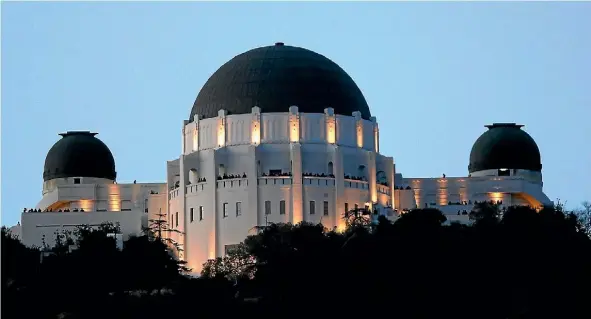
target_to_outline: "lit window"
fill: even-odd
[[[224,219],[226,217],[228,217],[228,203],[223,203],[223,215]]]
[[[285,200],[281,200],[280,203],[280,215],[285,215]]]
[[[271,202],[269,201],[265,201],[265,213],[266,215],[270,215],[271,213]]]
[[[315,213],[315,201],[310,201],[310,205],[309,210],[310,215],[314,215]]]
[[[328,216],[329,214],[329,205],[328,201],[324,201],[323,204],[323,214],[324,216]]]
[[[236,216],[241,216],[241,202],[236,202]]]

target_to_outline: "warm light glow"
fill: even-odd
[[[291,126],[290,135],[290,141],[293,142],[299,142],[299,126],[297,120],[293,120],[290,125]]]
[[[337,232],[341,233],[345,231],[346,229],[346,224],[343,218],[339,218],[338,224],[337,227]]]
[[[375,152],[378,153],[379,153],[379,131],[377,127],[377,125],[374,129],[374,142]]]
[[[217,135],[218,142],[218,146],[221,147],[225,146],[225,118],[224,120],[223,118],[219,120],[218,125],[218,137]]]
[[[445,189],[440,189],[439,194],[439,205],[441,206],[448,205],[449,201],[448,202],[448,197],[447,190]]]
[[[197,151],[198,149],[198,129],[196,128],[193,133],[193,151]]]
[[[419,191],[420,190],[415,190],[414,193],[414,197],[416,206],[419,207],[420,207],[421,199],[422,199],[420,194]]]
[[[109,211],[120,211],[121,209],[121,200],[120,191],[119,187],[115,184],[109,186],[109,201],[108,203],[109,207]]]
[[[215,232],[213,229],[209,234],[209,240],[208,255],[208,259],[215,259],[216,257],[215,249],[216,245],[215,236]]]
[[[93,201],[91,200],[84,199],[79,201],[80,207],[82,209],[86,211],[91,211],[93,207]]]
[[[254,119],[252,123],[251,136],[251,140],[252,144],[256,145],[260,144],[260,126],[258,120]]]
[[[467,194],[466,189],[464,188],[460,188],[459,193],[461,203],[462,202],[467,202],[469,200]]]
[[[487,194],[489,195],[489,200],[495,201],[502,201],[503,197],[503,193],[497,192],[492,192]]]
[[[363,126],[361,121],[358,121],[357,126],[357,146],[360,148],[364,147],[363,146]]]
[[[301,222],[305,219],[303,217],[302,206],[300,205],[296,205],[294,202],[293,209],[293,224],[296,224]]]
[[[330,144],[335,144],[336,142],[336,134],[335,121],[333,116],[330,116],[327,121],[326,125],[327,135],[327,142]]]
[[[449,201],[448,198],[447,183],[447,179],[439,179],[438,181],[439,185],[438,196],[438,202],[440,206],[448,205]]]

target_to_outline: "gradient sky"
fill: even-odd
[[[59,138],[58,133],[68,130],[93,130],[109,146],[115,156],[119,182],[165,182],[166,161],[177,158],[181,151],[181,128],[201,87],[212,73],[227,60],[244,51],[279,41],[313,50],[330,58],[346,70],[359,85],[380,125],[381,153],[394,157],[398,172],[408,177],[466,176],[470,149],[487,124],[494,122],[518,122],[538,142],[542,155],[545,193],[553,200],[559,198],[573,208],[584,200],[591,200],[591,33],[591,3],[265,3],[10,3],[2,2],[2,123],[2,202],[2,225],[12,225],[18,221],[23,207],[34,207],[41,197],[43,165],[46,153]]]

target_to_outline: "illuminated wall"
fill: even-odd
[[[109,211],[120,211],[121,209],[121,195],[119,186],[115,184],[108,186],[109,196],[108,203],[109,207]]]
[[[334,114],[334,110],[331,108],[326,108],[325,111],[326,134],[327,143],[331,144],[335,144],[336,142],[336,120]]]
[[[88,212],[89,211],[93,210],[94,206],[93,208],[93,201],[91,200],[84,199],[79,201],[80,208]]]
[[[377,123],[376,123],[374,127],[374,148],[376,153],[379,153],[379,131]]]
[[[290,111],[289,116],[289,134],[290,142],[295,143],[300,141],[300,123],[298,109],[296,106],[292,106],[289,110]]]
[[[199,124],[195,125],[195,129],[193,133],[192,142],[192,149],[193,151],[197,151],[199,147],[198,148],[199,136]]]
[[[217,147],[221,147],[225,146],[226,136],[225,137],[226,129],[225,130],[226,121],[225,116],[220,116],[218,119],[217,139]]]
[[[255,106],[256,107],[253,107],[251,112],[250,127],[251,144],[255,145],[259,145],[261,142],[261,119],[260,108]]]
[[[442,206],[447,205],[449,201],[448,192],[448,186],[447,179],[440,179],[436,182],[438,182],[438,191],[437,196],[438,204]]]
[[[357,147],[362,148],[363,148],[363,124],[361,121],[357,121],[356,124],[356,133]]]

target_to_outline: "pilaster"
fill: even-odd
[[[259,207],[259,200],[258,173],[257,164],[258,160],[257,151],[257,145],[250,145],[248,152],[249,154],[249,161],[248,166],[246,170],[248,186],[247,189],[248,202],[248,206],[244,213],[242,217],[246,218],[248,219],[248,223],[251,227],[264,225],[264,218],[261,219]]]
[[[296,224],[304,220],[303,205],[302,161],[301,154],[301,145],[298,143],[291,143],[290,146],[291,171],[293,184],[291,190],[291,204],[290,219],[293,224]]]
[[[356,143],[358,148],[362,148],[364,147],[363,126],[363,120],[360,112],[357,111],[352,113],[352,115],[355,119],[356,127]]]
[[[345,230],[346,224],[344,219],[345,205],[345,194],[344,173],[343,156],[341,150],[337,145],[332,146],[332,151],[333,167],[335,178],[335,210],[334,214],[335,226],[337,226],[337,230],[341,231]]]
[[[377,189],[376,182],[377,176],[376,178],[377,173],[376,168],[376,153],[372,151],[367,151],[368,159],[367,175],[369,186],[370,196],[369,200],[372,204],[376,202],[377,202]]]

